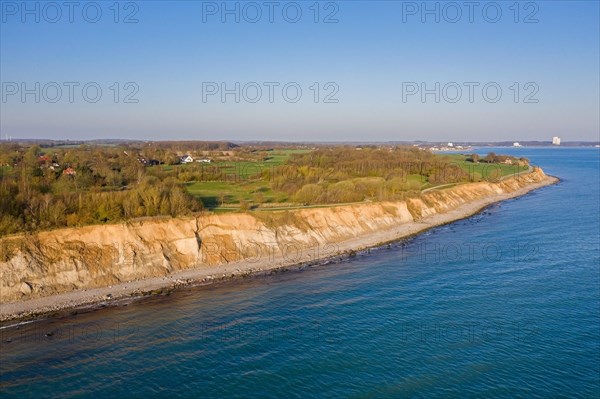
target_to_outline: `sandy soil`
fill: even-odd
[[[191,284],[209,284],[250,274],[263,273],[270,270],[314,262],[321,259],[311,259],[308,251],[304,251],[302,258],[292,261],[281,258],[263,260],[259,263],[244,261],[199,269],[189,269],[172,274],[167,277],[152,278],[101,288],[76,291],[18,302],[0,305],[0,321],[31,318],[44,314],[67,309],[114,303],[123,298],[149,294],[153,291]],[[405,238],[432,228],[471,216],[491,204],[523,195],[533,190],[556,183],[558,179],[548,175],[545,180],[506,194],[502,194],[471,202],[446,213],[433,215],[418,222],[403,224],[388,230],[337,243],[339,252],[357,251]]]

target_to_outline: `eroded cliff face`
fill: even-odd
[[[299,252],[313,251],[313,258],[336,255],[338,243],[357,237],[385,231],[403,224],[455,209],[469,202],[496,194],[509,193],[546,178],[542,170],[537,168],[532,173],[506,179],[497,183],[486,182],[466,184],[442,190],[429,192],[418,198],[402,202],[369,203],[325,208],[312,208],[280,212],[259,212],[200,216],[191,218],[174,218],[110,225],[70,228],[0,239],[0,304],[82,289],[109,286],[119,283],[153,277],[166,276],[175,271],[223,264],[249,258],[259,262],[284,256],[288,259]]]

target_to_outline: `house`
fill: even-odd
[[[555,135],[552,139],[552,144],[555,145],[559,145],[561,144],[561,140],[560,137],[556,136]]]
[[[190,163],[194,161],[192,157],[189,155],[185,155],[180,157],[180,162],[183,164]]]
[[[518,142],[514,142],[513,145],[513,147],[521,147],[521,144]]]
[[[145,166],[155,166],[160,164],[160,161],[155,159],[147,159],[141,156],[139,156],[137,160],[142,164]]]

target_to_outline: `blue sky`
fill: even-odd
[[[77,2],[72,15],[59,1],[60,13],[46,2],[28,2],[26,14],[21,2],[1,1],[0,70],[2,85],[1,135],[21,138],[84,139],[105,138],[230,140],[334,141],[443,140],[454,141],[497,140],[548,140],[556,134],[567,140],[599,140],[599,3],[595,1],[572,1],[504,2],[475,2],[472,18],[463,2],[427,2],[428,15],[422,2],[381,1],[295,2],[274,2],[273,23],[265,2],[227,2],[226,7],[235,12],[225,15],[224,2],[178,1],[119,2],[118,11],[113,2]],[[222,86],[235,92],[239,82],[239,103],[234,93],[221,97]],[[66,81],[75,84],[71,103]],[[87,84],[90,91],[87,98],[81,90]],[[93,102],[97,86],[103,93]],[[273,102],[269,101],[269,84],[273,89]],[[217,87],[218,93],[208,94],[207,89]],[[432,91],[422,99],[422,88]],[[293,102],[298,87],[303,93]],[[468,84],[473,88],[471,102]],[[31,91],[22,98],[23,89]]]

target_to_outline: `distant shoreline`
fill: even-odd
[[[205,285],[252,276],[268,274],[290,269],[300,268],[307,265],[327,264],[331,259],[349,256],[359,251],[380,246],[416,235],[432,228],[470,217],[492,204],[524,195],[533,190],[557,183],[560,179],[546,175],[542,180],[530,183],[511,192],[500,193],[468,202],[452,210],[424,217],[419,220],[397,225],[392,228],[364,236],[355,237],[337,243],[337,254],[296,261],[291,261],[281,258],[275,258],[266,265],[242,260],[224,264],[181,270],[163,277],[155,277],[121,283],[107,287],[79,290],[15,302],[0,304],[0,322],[19,320],[26,320],[64,314],[77,309],[92,309],[115,305],[141,297],[166,293],[180,287]]]
[[[90,145],[107,144],[140,143],[181,142],[198,142],[229,143],[245,145],[336,145],[344,144],[351,145],[443,145],[453,140],[441,141],[401,140],[396,141],[392,140],[374,141],[339,140],[335,141],[303,141],[291,140],[287,141],[267,140],[238,140],[234,139],[214,140],[202,140],[184,139],[186,138],[171,140],[152,140],[132,138],[116,139],[116,138],[78,139],[68,139],[58,140],[50,138],[17,138],[13,137],[9,140],[0,137],[0,143],[49,143],[53,144],[60,143],[71,145],[90,144]],[[600,145],[600,142],[595,140],[574,140],[562,141],[560,145],[553,145],[551,140],[544,141],[540,140],[522,140],[517,138],[511,141],[500,141],[478,142],[473,141],[457,142],[453,144],[474,147],[513,147],[513,143],[517,142],[521,143],[523,147],[538,148],[558,148],[563,147],[576,148],[593,148]]]

